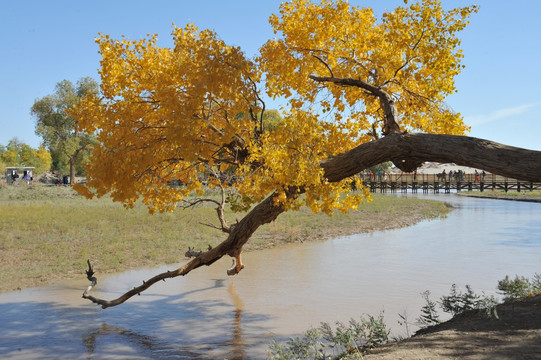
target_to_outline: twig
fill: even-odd
[[[201,255],[202,251],[195,251],[193,248],[189,247],[188,251],[185,252],[185,256],[189,258],[192,257],[196,257],[200,255]]]
[[[83,294],[83,298],[87,298],[88,294],[91,290],[97,283],[97,278],[93,276],[95,274],[94,273],[90,260],[87,260],[88,267],[89,267],[87,271],[86,270],[87,279],[92,282],[91,283],[84,292]]]

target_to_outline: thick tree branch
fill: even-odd
[[[537,182],[541,181],[541,151],[535,151],[506,145],[487,140],[471,137],[451,135],[443,135],[415,133],[417,134],[394,134],[375,141],[363,144],[352,150],[321,163],[326,177],[331,183],[353,175],[367,168],[386,161],[391,161],[404,171],[412,171],[426,161],[445,163],[451,163],[485,170],[496,174],[526,181]]]

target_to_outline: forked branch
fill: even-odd
[[[190,200],[183,200],[183,205],[180,207],[186,208],[193,207],[201,203],[208,202],[212,203],[216,205],[216,210],[220,226],[216,226],[209,224],[202,224],[219,230],[225,233],[230,233],[230,228],[225,219],[225,215],[224,213],[226,197],[225,193],[225,189],[223,185],[219,183],[219,187],[221,191],[221,197],[220,201],[214,199],[208,198],[202,198]],[[217,172],[213,172],[214,176],[219,179]]]
[[[372,95],[378,97],[384,113],[384,118],[383,135],[388,135],[400,132],[400,127],[398,121],[398,112],[396,106],[390,94],[389,94],[380,87],[368,83],[362,80],[349,78],[327,77],[312,76],[309,77],[315,81],[321,83],[329,83],[342,86],[348,86],[360,88],[366,91]]]

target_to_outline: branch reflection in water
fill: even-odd
[[[242,300],[239,296],[236,290],[233,282],[231,282],[228,288],[228,292],[230,295],[232,300],[235,307],[234,315],[233,328],[232,351],[233,359],[243,359],[246,355],[245,347],[246,343],[243,335],[242,326],[242,315],[244,307],[244,304]]]

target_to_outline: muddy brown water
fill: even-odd
[[[365,314],[378,315],[381,311],[394,335],[406,335],[406,328],[398,324],[399,314],[406,315],[412,324],[418,316],[423,302],[420,293],[430,289],[433,301],[448,293],[453,282],[463,290],[466,284],[471,285],[475,292],[496,295],[497,281],[508,275],[521,275],[529,277],[541,272],[541,203],[529,203],[466,198],[453,195],[440,195],[434,198],[452,203],[458,208],[445,219],[423,222],[408,228],[339,238],[319,243],[298,244],[243,255],[246,267],[238,276],[229,277],[224,273],[231,264],[230,259],[223,259],[212,266],[197,270],[186,277],[160,283],[120,306],[103,310],[80,297],[88,282],[83,279],[53,286],[0,294],[0,359],[265,359],[270,341],[299,335],[312,326],[317,327],[322,322],[347,321]],[[174,267],[169,266],[98,277],[99,283],[94,292],[104,298],[113,298],[159,272]],[[410,325],[409,332],[417,329]]]

